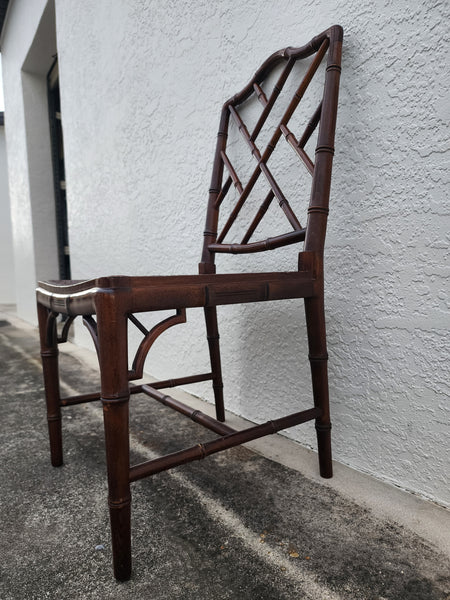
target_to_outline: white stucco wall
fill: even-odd
[[[449,504],[448,307],[448,172],[449,128],[448,32],[449,4],[441,2],[361,0],[277,1],[189,1],[179,2],[86,0],[82,3],[56,1],[56,18],[66,162],[72,273],[74,278],[123,273],[146,274],[195,273],[200,253],[212,156],[221,102],[240,89],[267,54],[288,45],[301,45],[334,22],[343,25],[345,31],[342,81],[326,260],[326,288],[334,451],[335,459],[444,504]],[[309,372],[301,301],[223,308],[219,310],[227,408],[258,422],[310,406]],[[191,311],[188,324],[173,329],[157,342],[146,367],[158,378],[203,371],[207,364],[201,312]],[[251,258],[258,268],[295,267],[295,253],[287,249]],[[305,445],[316,446],[312,426],[291,429],[287,434]],[[218,261],[220,271],[233,270],[246,261],[233,257]],[[195,392],[212,399],[208,385],[198,385]],[[79,343],[90,343],[85,334],[78,333]]]
[[[15,293],[13,251],[11,226],[10,209],[8,186],[8,177],[6,147],[6,143],[4,126],[0,125],[0,303],[15,303]]]
[[[52,56],[56,53],[54,23],[54,6],[44,0],[13,0],[10,4],[1,42],[5,108],[5,127],[8,152],[8,168],[14,253],[17,312],[20,317],[32,322],[36,322],[35,295],[36,280],[58,277],[58,264],[56,250],[56,232],[47,102],[46,75],[53,61]]]

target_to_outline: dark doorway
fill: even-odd
[[[63,135],[61,117],[61,112],[59,78],[58,62],[56,58],[47,76],[50,130],[53,168],[54,182],[55,204],[58,250],[59,274],[60,279],[67,280],[71,278],[67,209]]]

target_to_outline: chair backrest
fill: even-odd
[[[264,62],[244,89],[225,103],[222,109],[210,189],[200,273],[215,272],[215,253],[232,253],[236,254],[258,252],[304,241],[304,250],[322,254],[325,238],[334,144],[343,32],[341,27],[336,25],[315,37],[306,45],[300,48],[288,47],[273,54]],[[306,226],[302,226],[279,182],[281,174],[284,181],[288,166],[291,178],[291,163],[270,161],[282,136],[306,168],[312,178]],[[311,110],[312,115],[299,139],[289,127],[293,115],[308,89],[314,77],[320,71],[324,71],[324,83],[320,84],[318,102]],[[286,218],[287,232],[257,241],[252,240],[275,198]],[[252,167],[244,176],[231,158],[236,142],[230,135],[232,126],[238,130],[253,159]],[[258,209],[252,214],[243,235],[235,241],[231,238],[250,196],[258,195]],[[257,116],[250,114],[247,123],[245,114],[253,97],[262,107]],[[315,132],[317,136],[314,163],[305,148]],[[301,78],[295,66],[297,62],[310,57],[305,74]],[[266,132],[267,142],[261,145],[261,131]],[[270,126],[270,120],[279,108],[275,123]],[[326,67],[319,69],[327,55]],[[281,98],[284,103],[280,113]]]

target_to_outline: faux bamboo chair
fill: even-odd
[[[343,32],[341,26],[333,26],[300,48],[289,47],[273,54],[265,61],[245,88],[226,102],[222,108],[206,220],[203,249],[198,275],[145,277],[115,276],[85,281],[42,281],[36,291],[52,465],[62,465],[61,407],[97,400],[103,405],[114,571],[117,580],[127,580],[131,575],[130,484],[145,477],[313,419],[317,432],[320,472],[323,477],[332,477],[324,303],[323,256],[333,155]],[[225,423],[222,380],[216,307],[221,305],[284,299],[304,298],[314,401],[314,407],[237,432]],[[218,438],[157,459],[130,466],[128,410],[130,394],[142,393],[176,410],[218,434]],[[148,384],[130,384],[134,380],[142,378],[145,358],[155,339],[171,326],[186,321],[186,307],[204,307],[212,372]],[[101,391],[73,397],[60,398],[57,345],[66,341],[71,322],[81,316],[93,337],[99,358]],[[267,162],[282,135],[310,172],[312,180],[306,228],[302,227]],[[253,253],[300,243],[305,242],[299,257],[298,270],[287,272],[216,274],[215,257],[217,253]],[[159,391],[165,388],[212,379],[217,420],[193,409]],[[324,85],[320,84],[320,100],[299,141],[288,127],[289,121],[323,60]],[[240,244],[225,241],[261,174],[266,185],[265,196]],[[231,163],[227,145],[227,136],[231,121],[237,126],[256,163],[246,183],[240,183],[238,167]],[[260,241],[249,241],[275,197],[291,226],[289,232]],[[295,78],[294,91],[264,150],[258,148],[257,140],[289,77]],[[172,309],[177,312],[148,331],[136,317],[136,313]],[[143,334],[143,339],[129,368],[127,338],[128,321],[133,322]],[[250,133],[242,117],[243,108],[253,94],[263,107]],[[237,200],[218,234],[219,213],[233,183]],[[314,164],[304,149],[318,125]],[[295,75],[295,63],[306,58],[306,73],[301,79]],[[67,315],[62,332],[57,334],[57,315]],[[277,83],[268,91],[263,89],[272,76]]]

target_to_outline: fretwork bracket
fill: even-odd
[[[186,309],[182,308],[176,310],[176,314],[163,320],[157,324],[149,331],[146,330],[133,314],[131,321],[137,326],[139,330],[146,333],[136,352],[131,370],[129,370],[128,377],[130,381],[142,378],[144,365],[147,355],[157,338],[168,329],[174,325],[181,324],[186,322]]]

